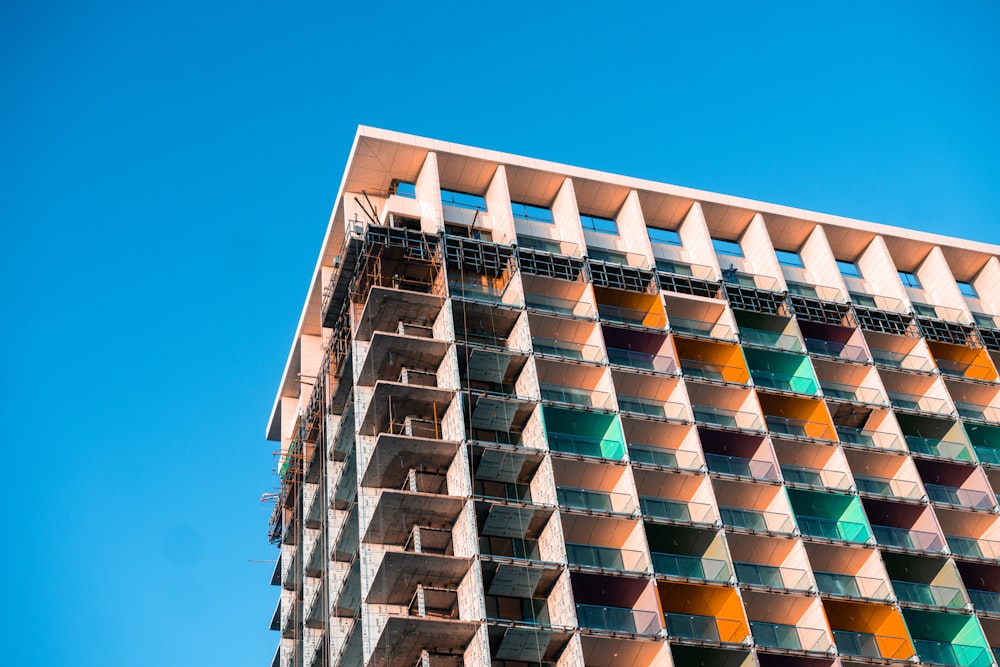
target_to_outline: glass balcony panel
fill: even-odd
[[[892,580],[892,584],[899,601],[927,605],[957,608],[962,608],[965,604],[964,598],[960,590],[956,588],[913,582]]]
[[[592,567],[622,571],[645,571],[645,558],[641,551],[583,544],[566,543],[568,562],[573,565]]]
[[[677,333],[700,337],[730,341],[735,340],[735,333],[732,328],[724,324],[717,322],[692,319],[675,316],[669,316],[670,329]]]
[[[828,469],[819,469],[782,463],[780,467],[784,478],[786,482],[842,489],[850,488],[850,479],[847,473]]]
[[[611,409],[611,395],[605,392],[589,390],[548,383],[540,383],[541,398],[544,400],[569,404],[584,407],[591,407],[601,409]]]
[[[995,449],[991,447],[981,446],[975,446],[974,448],[977,456],[982,463],[997,465],[1000,465],[1000,449]]]
[[[768,276],[744,273],[733,269],[722,269],[724,283],[746,287],[750,287],[767,291],[777,292],[782,291],[778,279]]]
[[[808,575],[805,570],[743,562],[736,562],[734,565],[738,581],[742,583],[767,587],[792,590],[808,590],[811,586]]]
[[[525,303],[528,308],[570,317],[578,317],[592,319],[597,313],[591,304],[577,300],[568,299],[537,293],[525,292]]]
[[[829,647],[829,640],[825,630],[817,628],[810,628],[791,625],[760,622],[751,622],[750,624],[755,644],[760,646],[793,650],[826,651]]]
[[[668,636],[714,642],[719,642],[720,638],[718,630],[717,620],[713,617],[701,616],[673,613],[664,613]]]
[[[699,458],[695,452],[677,449],[669,449],[641,443],[630,442],[628,446],[630,459],[634,462],[673,468],[695,470],[700,468]]]
[[[771,415],[765,415],[766,426],[770,432],[779,434],[828,440],[835,440],[834,430],[827,423],[795,419]]]
[[[991,509],[993,505],[991,494],[976,490],[958,488],[935,484],[924,484],[930,501],[980,509]]]
[[[713,523],[715,519],[711,504],[686,501],[679,501],[653,497],[641,496],[640,501],[640,506],[643,514],[649,517],[669,520],[699,523]]]
[[[739,330],[740,341],[744,343],[760,345],[782,350],[798,352],[803,351],[803,343],[799,338],[793,335],[741,326]]]
[[[603,304],[598,304],[598,314],[601,319],[628,325],[634,325],[655,328],[666,328],[666,318],[664,314],[654,311],[653,312]]]
[[[908,311],[902,300],[891,297],[861,293],[853,291],[849,293],[851,300],[855,305],[883,310],[893,312],[904,313]]]
[[[955,401],[956,408],[960,416],[967,418],[981,421],[1000,422],[1000,409],[992,406],[975,404],[966,402]]]
[[[839,573],[815,571],[814,574],[818,588],[821,592],[838,595],[879,599],[885,599],[888,595],[888,588],[882,580],[876,578],[855,576]]]
[[[682,374],[689,377],[725,382],[733,381],[726,378],[742,378],[739,383],[744,383],[749,380],[749,376],[745,368],[738,366],[732,366],[691,359],[680,358]]]
[[[965,442],[948,441],[911,435],[905,435],[905,441],[911,452],[921,454],[967,461],[971,461],[972,457]]]
[[[656,552],[651,553],[655,574],[667,576],[674,576],[715,581],[728,581],[731,575],[729,565],[722,560],[675,554],[668,554]]]
[[[456,297],[490,303],[503,303],[507,285],[499,286],[488,279],[469,278],[464,280],[452,277],[448,280],[450,293]]]
[[[836,432],[841,442],[878,449],[883,449],[896,450],[901,449],[900,437],[890,432],[862,429],[845,426],[836,426]]]
[[[830,398],[841,399],[856,402],[871,404],[881,405],[886,402],[881,392],[877,389],[869,387],[848,385],[825,381],[821,381],[821,386],[824,396]]]
[[[608,360],[613,364],[637,369],[667,373],[672,373],[678,369],[674,360],[668,356],[619,348],[607,347]]]
[[[553,356],[571,360],[598,362],[603,362],[604,354],[599,346],[563,340],[559,340],[536,336],[532,336],[532,344],[534,351],[538,354]]]
[[[763,460],[706,453],[705,457],[708,468],[711,472],[753,478],[777,480],[778,476],[774,466],[771,462]]]
[[[603,631],[645,634],[652,634],[658,631],[656,613],[651,611],[635,610],[626,608],[576,603],[577,616],[580,627]]]
[[[873,525],[872,529],[876,540],[881,545],[907,549],[937,552],[942,551],[944,544],[940,537],[933,533],[889,526]]]
[[[819,387],[815,380],[811,378],[762,370],[751,369],[751,373],[755,386],[783,391],[814,395],[818,393]]]
[[[995,614],[1000,614],[1000,593],[988,591],[972,589],[968,589],[968,593],[974,607],[978,610]]]
[[[869,358],[868,353],[863,347],[819,339],[805,338],[805,345],[807,350],[812,354],[844,360],[860,362],[867,362]]]
[[[733,507],[720,506],[720,515],[724,524],[745,529],[787,533],[791,533],[793,529],[793,523],[791,517],[780,513]]]
[[[490,536],[480,536],[479,541],[479,549],[482,555],[523,560],[541,560],[537,540],[512,538],[502,538]]]
[[[914,499],[920,498],[922,494],[920,487],[916,482],[891,478],[883,478],[866,475],[857,474],[853,476],[859,492],[891,497],[896,497]]]
[[[931,412],[939,414],[950,414],[947,402],[945,400],[928,396],[918,395],[895,391],[887,391],[888,397],[894,408],[926,412]]]
[[[603,439],[584,435],[555,432],[549,431],[547,435],[550,450],[564,453],[621,460],[624,455],[624,445],[620,440],[610,439]]]
[[[914,639],[913,644],[921,662],[956,667],[984,667],[992,662],[986,650],[981,647],[923,639]]]
[[[727,409],[710,406],[693,404],[692,409],[695,421],[719,426],[752,430],[762,430],[762,422],[759,416],[754,413]]]
[[[841,630],[833,630],[834,639],[840,653],[847,655],[878,659],[883,659],[883,646],[885,650],[885,657],[890,658],[896,656],[898,651],[908,643],[905,638]]]
[[[564,507],[588,511],[630,513],[635,509],[635,501],[630,494],[572,487],[557,486],[557,493],[558,503]]]
[[[810,536],[856,542],[866,542],[868,531],[864,524],[846,521],[839,521],[823,517],[817,517],[797,514],[796,518],[802,533]]]
[[[929,372],[934,369],[934,364],[932,360],[926,357],[912,354],[901,353],[877,348],[870,348],[871,354],[876,364],[904,370],[912,370],[916,371]]]
[[[688,418],[686,406],[678,402],[664,401],[652,399],[646,397],[618,394],[617,398],[620,411],[657,418],[681,420]]]
[[[978,378],[995,376],[995,370],[991,367],[980,364],[956,361],[938,357],[936,360],[938,369],[943,374],[953,377],[963,378],[970,377],[974,377]]]
[[[986,539],[980,539],[961,536],[950,535],[946,535],[947,542],[952,552],[957,555],[991,560],[1000,558],[1000,542]]]

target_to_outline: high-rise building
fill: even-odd
[[[271,626],[281,634],[274,666],[453,667],[593,666],[838,667],[886,662],[989,667],[1000,649],[1000,375],[1000,247],[737,198],[363,127],[353,146],[266,431],[279,446],[279,481],[269,535],[281,552],[271,582],[281,590]]]

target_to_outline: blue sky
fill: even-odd
[[[896,225],[1000,243],[999,15],[996,3],[771,3],[487,3],[358,3],[351,7],[317,2],[36,2],[0,5],[0,243],[4,314],[0,403],[6,427],[8,525],[2,630],[9,664],[85,667],[268,664],[278,639],[266,629],[278,592],[267,585],[274,551],[266,542],[267,508],[257,498],[273,488],[271,444],[263,440],[263,429],[355,129],[364,124]]]

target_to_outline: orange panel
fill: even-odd
[[[725,642],[742,642],[748,634],[748,627],[744,614],[742,605],[734,589],[724,587],[662,582],[658,584],[658,596],[663,612],[712,617],[716,619],[720,639]]]

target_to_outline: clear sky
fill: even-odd
[[[153,0],[55,2],[36,0],[0,5],[0,238],[3,316],[0,397],[8,473],[2,621],[5,664],[84,667],[268,665],[279,638],[266,629],[278,595],[267,583],[276,552],[265,540],[269,509],[257,499],[276,485],[264,426],[357,124],[364,124],[895,225],[1000,243],[1000,24],[996,2],[658,3],[438,2],[370,3]]]

